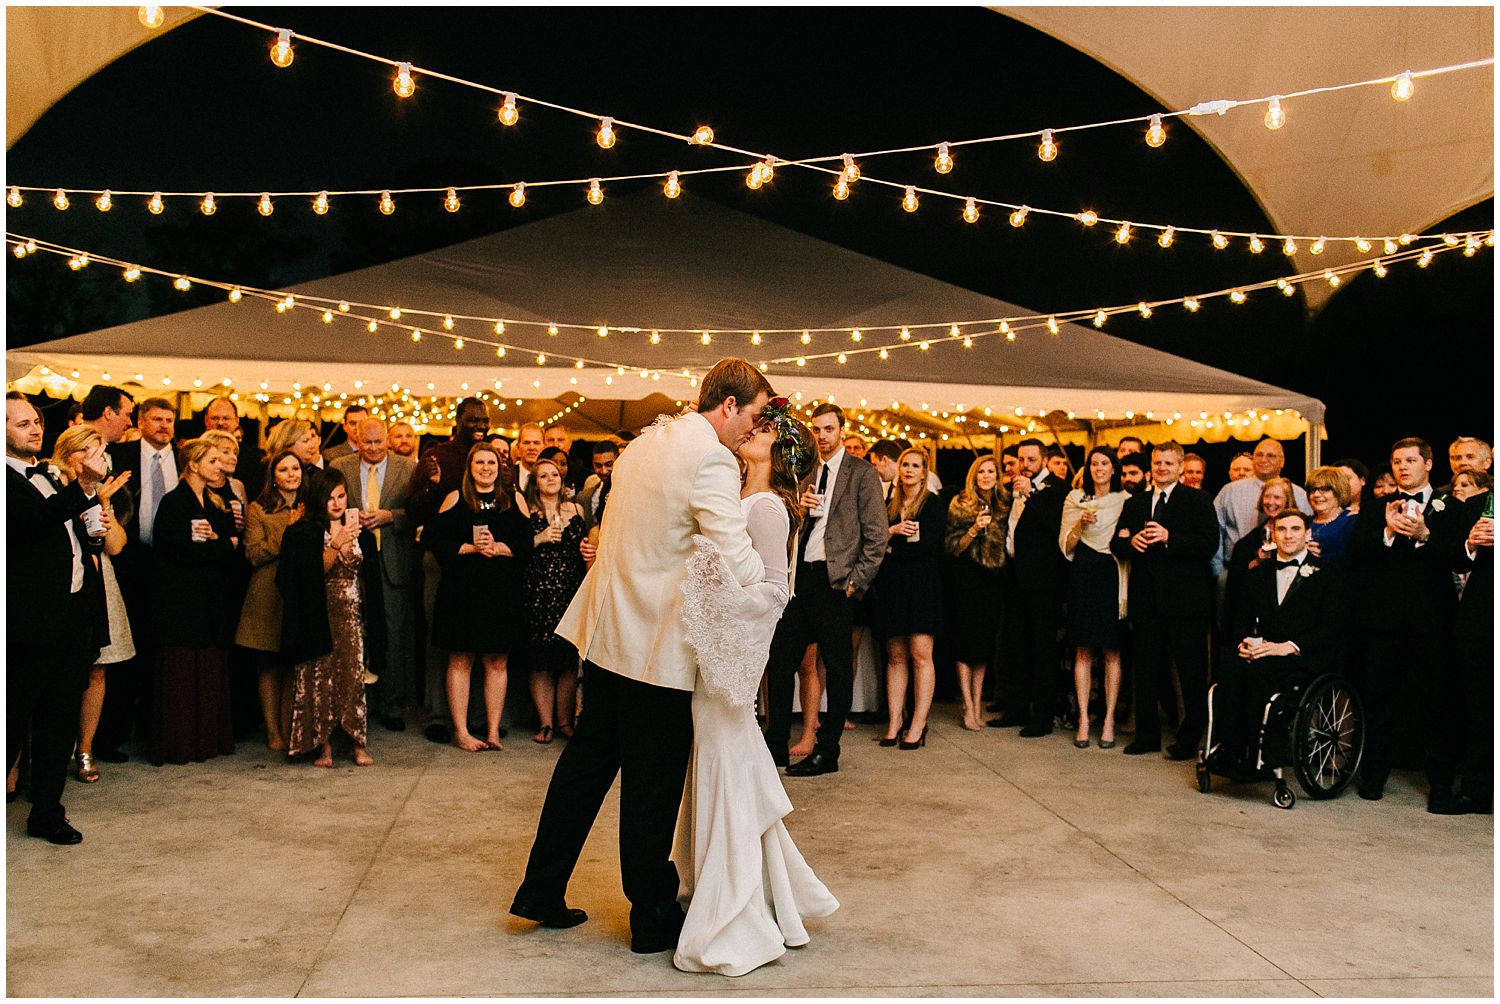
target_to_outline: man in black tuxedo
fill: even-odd
[[[1341,638],[1344,605],[1342,581],[1337,570],[1322,564],[1308,552],[1308,516],[1294,509],[1284,511],[1271,520],[1276,556],[1248,572],[1226,636],[1235,645],[1234,657],[1220,660],[1213,697],[1215,753],[1222,752],[1236,759],[1252,751],[1264,706],[1271,696],[1295,682],[1308,680],[1331,667]]]
[[[1012,683],[1007,689],[1013,701],[1005,714],[987,723],[991,727],[1023,726],[1019,734],[1025,738],[1049,735],[1053,729],[1059,666],[1058,634],[1069,565],[1059,546],[1061,512],[1069,487],[1046,467],[1043,446],[1039,440],[1027,439],[1018,444],[1018,470],[1011,484],[1012,502],[1008,520],[1006,545],[1017,608],[1015,649],[1003,664]]]
[[[99,503],[96,494],[104,473],[104,456],[86,457],[75,482],[50,494],[28,478],[42,444],[43,428],[39,413],[21,393],[9,392],[6,398],[6,480],[7,626],[7,769],[16,763],[29,726],[32,741],[31,808],[26,832],[60,845],[79,844],[83,836],[69,824],[61,799],[78,730],[82,694],[99,647],[94,630],[83,546],[74,529],[75,518]]]
[[[1454,550],[1461,535],[1458,502],[1440,496],[1429,481],[1433,455],[1428,443],[1411,437],[1393,444],[1390,465],[1399,490],[1393,497],[1363,507],[1351,539],[1349,553],[1350,576],[1355,587],[1353,631],[1363,648],[1354,668],[1368,719],[1368,739],[1357,793],[1370,801],[1380,799],[1395,758],[1397,734],[1409,730],[1426,753],[1430,798],[1439,803],[1448,797],[1455,775],[1453,740],[1456,687],[1453,639],[1458,600],[1453,578]]]
[[[843,443],[845,421],[841,408],[825,403],[813,411],[811,427],[819,458],[801,482],[801,503],[807,513],[801,530],[795,582],[797,587],[777,626],[768,655],[768,722],[766,740],[776,764],[787,764],[788,776],[813,776],[837,771],[844,725],[852,704],[854,667],[852,643],[855,607],[878,573],[890,538],[879,476],[872,465],[847,453]],[[809,645],[816,643],[826,670],[827,711],[821,719],[812,754],[790,765],[788,749],[794,681]]]
[[[1174,744],[1166,750],[1172,760],[1192,759],[1204,728],[1206,710],[1208,630],[1212,609],[1210,561],[1219,544],[1219,527],[1210,498],[1201,491],[1178,483],[1185,454],[1180,444],[1169,442],[1153,447],[1151,457],[1153,488],[1126,501],[1111,548],[1116,558],[1129,562],[1128,609],[1134,646],[1136,738],[1123,752],[1133,756],[1161,750],[1158,698],[1163,682],[1170,679],[1169,658],[1176,663],[1186,710]]]
[[[1461,777],[1457,796],[1436,791],[1429,800],[1429,811],[1439,814],[1491,813],[1493,792],[1494,546],[1493,492],[1488,492],[1464,501],[1457,526],[1468,530],[1454,553],[1456,570],[1469,575],[1460,598],[1455,634],[1458,651],[1459,694],[1461,709],[1452,727],[1458,730],[1457,766]]]

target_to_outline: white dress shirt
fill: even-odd
[[[815,492],[822,481],[823,470],[826,466],[828,472],[822,506],[824,514],[816,519],[808,536],[802,559],[807,562],[826,561],[825,536],[829,513],[829,504],[837,482],[838,473],[846,451],[841,445],[838,450],[829,460],[821,462],[809,484]]]
[[[1287,566],[1276,571],[1277,599],[1278,606],[1284,601],[1294,579],[1301,573],[1301,569],[1307,559],[1308,552],[1305,548],[1291,558],[1285,560],[1298,562],[1296,566]],[[1275,560],[1279,562],[1282,560],[1278,554]]]
[[[154,519],[162,497],[177,485],[178,477],[174,451],[171,442],[159,449],[143,439],[139,442],[141,447],[140,466],[140,484],[138,526],[141,535],[149,545],[153,537]],[[151,471],[159,455],[163,474],[161,494],[153,493]]]
[[[1432,499],[1434,493],[1434,489],[1430,482],[1414,492],[1406,492],[1398,488],[1399,493],[1417,495],[1421,511],[1425,512]],[[1387,525],[1383,532],[1383,542],[1386,547],[1394,546],[1395,535]],[[1419,548],[1426,542],[1413,539],[1414,546]]]

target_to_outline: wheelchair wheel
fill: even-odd
[[[1290,809],[1294,806],[1296,799],[1295,793],[1282,782],[1278,781],[1276,788],[1272,796],[1272,801],[1275,806],[1282,809]]]
[[[1319,799],[1333,798],[1346,787],[1359,768],[1365,744],[1365,718],[1362,703],[1358,695],[1343,678],[1330,674],[1314,679],[1304,694],[1298,710],[1294,727],[1292,765],[1300,785],[1310,798]]]

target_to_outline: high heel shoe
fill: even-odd
[[[901,732],[898,730],[896,735],[888,737],[883,736],[878,739],[879,746],[886,748],[897,746],[900,741]]]
[[[79,782],[86,783],[93,783],[100,780],[100,773],[94,762],[94,758],[90,753],[80,752],[77,756],[77,762],[76,777]]]
[[[1080,739],[1075,736],[1073,744],[1076,748],[1085,749],[1089,747],[1091,743],[1088,727],[1085,723],[1080,723],[1080,730],[1083,734],[1083,738]]]
[[[899,739],[898,748],[902,750],[915,750],[925,745],[927,734],[927,728],[925,725],[921,734],[916,741],[910,742],[904,738]]]

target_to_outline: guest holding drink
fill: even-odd
[[[292,691],[288,752],[291,757],[318,750],[315,767],[332,768],[332,733],[340,727],[353,742],[352,758],[357,767],[374,764],[367,750],[367,711],[364,682],[367,654],[360,569],[365,551],[374,551],[373,537],[364,530],[365,544],[361,547],[358,511],[348,509],[347,487],[342,472],[331,468],[313,482],[307,491],[305,515],[285,531],[276,582],[283,596],[282,655],[291,665]]]
[[[1348,509],[1353,496],[1348,477],[1340,466],[1325,466],[1314,469],[1308,477],[1306,488],[1312,513],[1307,544],[1308,551],[1320,559],[1320,564],[1329,567],[1342,567],[1357,518]]]
[[[541,724],[533,740],[541,745],[552,742],[554,730],[571,738],[579,668],[578,652],[573,645],[553,632],[588,570],[579,549],[588,534],[585,512],[578,504],[565,500],[564,469],[544,455],[534,464],[525,495],[535,547],[525,570],[531,695]]]
[[[160,644],[154,680],[152,733],[148,758],[155,765],[201,761],[234,751],[227,656],[235,610],[227,590],[234,573],[236,532],[233,517],[208,484],[223,481],[225,457],[213,442],[196,438],[183,446],[179,485],[160,500],[153,527],[153,545],[158,564],[153,580],[155,628]]]
[[[285,449],[271,458],[261,495],[247,509],[244,551],[252,569],[234,643],[256,654],[259,699],[267,735],[267,749],[284,752],[290,724],[291,682],[281,651],[283,600],[276,584],[284,532],[303,515],[302,466],[297,454]]]
[[[1085,469],[1086,486],[1071,491],[1064,501],[1060,543],[1063,553],[1072,563],[1068,586],[1065,643],[1074,650],[1074,681],[1078,710],[1078,728],[1074,746],[1086,749],[1090,742],[1089,704],[1093,672],[1093,650],[1101,650],[1104,663],[1104,716],[1098,745],[1106,750],[1115,746],[1115,712],[1122,676],[1123,619],[1125,614],[1127,571],[1111,552],[1110,544],[1129,493],[1122,488],[1117,460],[1109,448],[1097,447],[1090,452]]]
[[[912,751],[924,745],[935,680],[932,653],[935,636],[941,628],[942,591],[940,561],[944,543],[945,514],[939,497],[928,489],[928,454],[915,448],[904,451],[898,459],[898,478],[892,489],[888,509],[890,546],[875,581],[887,643],[887,687],[889,726],[881,745]],[[913,711],[904,737],[901,732],[908,682],[908,664],[913,692]]]
[[[447,693],[456,746],[471,752],[501,749],[500,724],[505,702],[508,654],[525,643],[524,565],[533,548],[533,535],[527,515],[500,485],[502,460],[495,446],[481,441],[470,448],[460,489],[447,495],[424,537],[443,570],[434,605],[432,644],[448,652]],[[484,695],[487,735],[483,741],[472,735],[467,726],[470,674],[476,655],[484,666]]]
[[[983,687],[987,665],[995,649],[998,619],[1002,604],[1000,570],[1005,558],[1004,522],[1010,507],[999,485],[999,466],[995,456],[982,456],[970,465],[963,490],[949,504],[945,542],[946,551],[956,558],[954,607],[957,621],[950,634],[963,709],[963,728],[972,731],[982,730]]]

